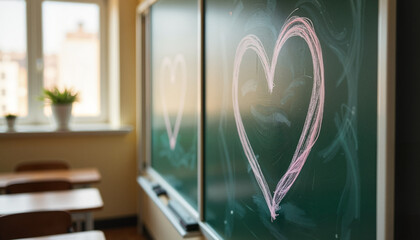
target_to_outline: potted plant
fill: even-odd
[[[79,93],[72,90],[73,89],[65,88],[61,90],[56,87],[50,89],[44,89],[43,94],[40,99],[45,101],[51,105],[52,114],[55,121],[56,125],[58,131],[64,131],[69,130],[69,124],[71,116],[72,108],[73,103],[78,100]]]
[[[17,117],[17,115],[13,114],[9,114],[11,113],[5,115],[5,116],[7,123],[7,129],[10,133],[11,132],[15,131],[15,124]]]

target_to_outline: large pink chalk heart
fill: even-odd
[[[286,21],[277,39],[270,64],[265,50],[260,40],[254,35],[248,35],[242,39],[237,48],[234,63],[232,92],[234,116],[239,137],[245,154],[264,197],[270,212],[272,220],[276,218],[280,203],[292,186],[299,174],[310,152],[318,137],[320,132],[323,114],[325,89],[324,88],[324,70],[321,46],[317,37],[311,21],[308,18],[294,16],[286,20]],[[272,196],[264,175],[261,170],[259,163],[251,146],[243,124],[239,108],[238,95],[238,81],[240,68],[243,56],[247,50],[251,50],[255,52],[262,64],[267,82],[269,92],[272,93],[274,86],[274,74],[277,61],[280,51],[287,40],[292,37],[299,37],[305,40],[310,50],[313,64],[313,87],[308,110],[300,137],[295,151],[290,164],[286,172],[280,179]]]
[[[176,146],[177,138],[181,124],[184,106],[187,87],[186,65],[184,56],[180,54],[175,56],[173,62],[169,57],[165,57],[162,62],[160,70],[160,94],[162,103],[164,120],[169,140],[170,149],[174,150]],[[171,87],[170,84],[180,84],[175,89],[181,88],[180,99],[176,119],[173,128],[170,120],[166,100],[166,89]],[[176,75],[178,67],[181,72],[180,79],[177,79]]]

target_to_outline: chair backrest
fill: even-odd
[[[20,238],[36,237],[50,235],[66,233],[71,232],[72,221],[71,216],[68,212],[62,211],[41,211],[37,212],[31,212],[12,214],[8,215],[0,216],[0,239],[4,240]]]
[[[23,162],[17,165],[15,169],[15,172],[33,171],[46,170],[66,170],[70,168],[70,167],[66,162],[59,160],[39,160],[37,161]]]
[[[6,194],[24,193],[37,192],[54,191],[67,190],[72,189],[72,184],[67,180],[62,180],[57,179],[57,180],[32,181],[16,182],[11,182],[10,184],[6,185],[5,190]]]

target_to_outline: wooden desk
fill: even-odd
[[[54,179],[64,179],[69,180],[72,184],[77,185],[87,185],[100,182],[101,176],[98,170],[94,168],[86,168],[84,169],[55,170],[41,171],[22,172],[4,173],[0,173],[0,190],[4,189],[10,182],[19,181],[47,180]]]
[[[78,189],[62,191],[31,193],[0,195],[0,215],[32,211],[53,210],[64,210],[70,212],[75,217],[81,214],[85,220],[87,230],[93,230],[93,216],[92,211],[103,209],[103,202],[99,190],[95,188],[84,188],[82,189]]]
[[[45,236],[41,237],[29,238],[19,239],[22,240],[105,240],[104,232],[100,231],[86,231],[84,232],[71,233]]]

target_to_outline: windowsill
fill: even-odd
[[[7,137],[22,137],[45,136],[75,136],[90,135],[88,136],[97,135],[121,135],[130,133],[133,129],[132,126],[114,126],[107,124],[75,124],[70,126],[70,130],[66,131],[58,131],[51,125],[28,125],[16,126],[16,130],[12,132],[6,130],[6,126],[0,126],[0,138]]]

